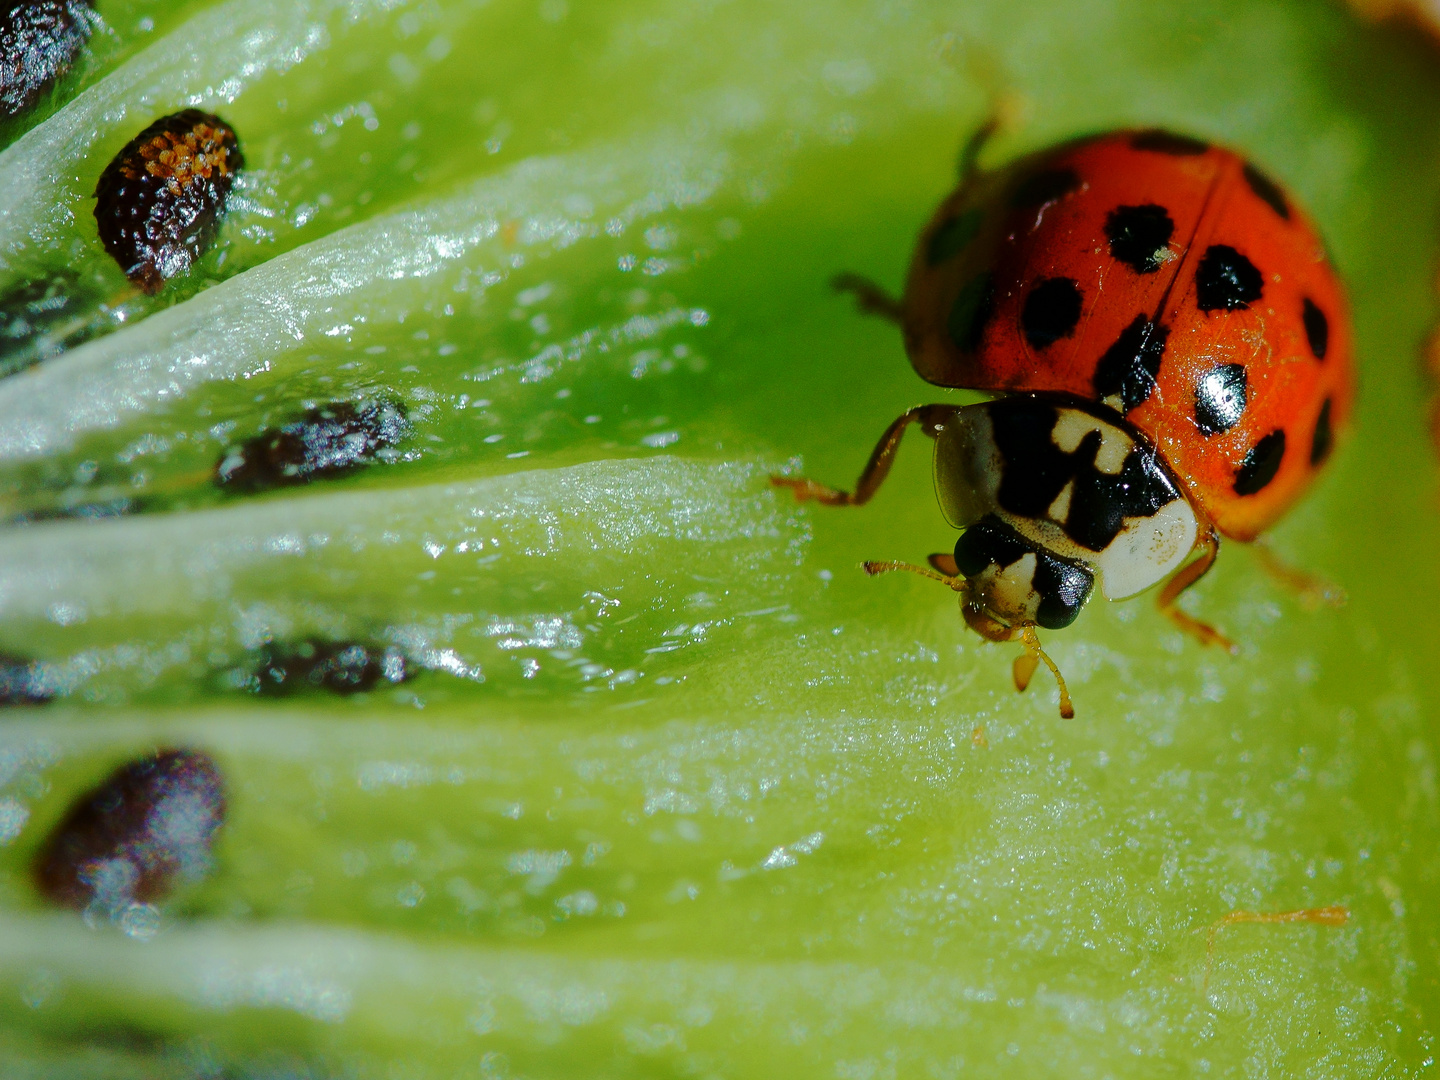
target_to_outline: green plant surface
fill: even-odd
[[[0,651],[38,658],[62,696],[0,719],[0,1055],[6,1077],[276,1078],[1421,1076],[1431,1065],[1440,999],[1440,806],[1436,731],[1440,525],[1419,350],[1431,325],[1440,147],[1440,73],[1426,44],[1312,0],[953,2],[251,2],[184,8],[0,153],[0,269],[7,282],[80,279],[108,332],[0,382],[0,509],[11,519],[125,505],[126,516],[12,524],[0,533]],[[765,479],[782,467],[847,485],[888,421],[919,401],[966,399],[920,382],[893,327],[857,314],[826,282],[848,268],[899,288],[915,233],[954,182],[957,149],[1002,93],[1022,107],[983,157],[988,166],[1077,133],[1153,123],[1225,142],[1255,159],[1313,212],[1350,287],[1363,383],[1357,420],[1319,484],[1268,540],[1285,559],[1343,583],[1347,606],[1310,612],[1237,543],[1185,604],[1241,643],[1235,658],[1186,639],[1145,601],[1092,603],[1072,629],[1045,637],[1075,696],[1077,718],[1060,721],[1052,683],[1014,692],[1009,647],[967,633],[950,592],[914,577],[865,578],[861,559],[922,559],[955,543],[933,498],[927,445],[905,445],[887,487],[863,510],[800,507]],[[211,875],[134,931],[47,908],[29,880],[30,858],[73,800],[121,761],[167,744],[206,749],[227,777],[230,810]],[[152,117],[190,103],[221,113],[238,131],[249,163],[219,242],[191,275],[151,300],[135,299],[96,241],[89,194],[110,155]],[[325,401],[378,393],[403,401],[414,428],[399,457],[350,478],[246,498],[218,491],[210,475],[225,447]],[[236,686],[264,643],[319,634],[398,645],[425,670],[411,682],[358,696],[256,699]],[[1346,906],[1347,924],[1233,925],[1206,937],[1226,913]]]

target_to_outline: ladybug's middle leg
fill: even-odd
[[[1238,647],[1215,628],[1187,614],[1177,606],[1176,602],[1181,594],[1205,575],[1214,563],[1218,554],[1219,540],[1213,529],[1207,529],[1197,542],[1201,554],[1180,570],[1171,578],[1157,598],[1157,604],[1160,610],[1183,630],[1199,639],[1201,643],[1218,645],[1233,655],[1238,653]]]
[[[946,422],[961,406],[935,404],[912,408],[892,422],[881,437],[859,478],[853,493],[838,490],[802,477],[771,476],[771,484],[778,487],[788,487],[794,490],[797,501],[812,499],[827,505],[862,505],[869,500],[887,477],[906,428],[917,421],[925,433],[934,439],[943,428]]]
[[[877,315],[899,325],[903,323],[904,309],[902,301],[890,295],[884,288],[867,278],[849,271],[836,274],[831,280],[831,285],[836,291],[851,294],[854,298],[858,309],[865,314]]]

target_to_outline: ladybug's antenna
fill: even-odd
[[[862,565],[867,575],[873,576],[894,571],[908,571],[943,584],[962,595],[968,591],[968,584],[963,577],[947,575],[926,567],[899,561],[866,561]]]

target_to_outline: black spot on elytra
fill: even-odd
[[[1290,216],[1290,210],[1284,194],[1278,185],[1251,163],[1247,162],[1243,168],[1243,175],[1254,194],[1265,202],[1283,219],[1288,220]]]
[[[80,0],[8,0],[0,8],[0,117],[14,117],[27,110],[69,70],[90,37],[94,26],[94,6]]]
[[[267,645],[252,676],[244,681],[245,687],[253,692],[275,696],[287,696],[298,692],[323,690],[342,695],[372,690],[383,682],[392,685],[401,683],[413,677],[415,673],[406,656],[394,647],[373,647],[359,642],[310,639],[296,642]]]
[[[931,267],[949,260],[967,247],[979,233],[984,217],[983,209],[975,208],[956,215],[943,222],[932,234],[927,249],[927,262]]]
[[[298,421],[267,431],[227,450],[216,467],[214,482],[224,489],[248,493],[342,476],[385,457],[410,433],[405,411],[401,404],[382,399],[368,399],[361,402],[335,402],[309,410]]]
[[[1073,168],[1064,167],[1043,170],[1023,179],[1011,195],[1011,206],[1016,209],[1038,207],[1057,200],[1079,189],[1082,185],[1082,179]]]
[[[1286,438],[1284,430],[1275,430],[1258,441],[1249,451],[1237,471],[1233,487],[1236,493],[1243,496],[1255,494],[1264,489],[1274,478],[1280,467],[1286,447]]]
[[[1004,463],[996,501],[1003,510],[1015,515],[1042,520],[1066,484],[1073,482],[1068,516],[1062,528],[1079,545],[1097,553],[1109,545],[1124,525],[1124,518],[1149,516],[1180,496],[1174,485],[1161,468],[1154,453],[1137,443],[1126,457],[1118,475],[1103,473],[1093,464],[1102,442],[1100,431],[1090,431],[1071,454],[1060,450],[1050,435],[1059,417],[1056,406],[1033,398],[1007,398],[991,403],[989,410],[995,441]]]
[[[7,654],[0,654],[0,706],[44,704],[55,696],[55,688],[43,667],[34,661]]]
[[[1033,348],[1045,348],[1060,339],[1072,336],[1082,313],[1083,299],[1077,281],[1069,278],[1058,277],[1047,279],[1034,286],[1027,297],[1021,315],[1021,325],[1027,340]]]
[[[94,214],[101,243],[131,281],[148,295],[158,292],[166,280],[188,271],[213,243],[224,214],[235,175],[244,163],[235,131],[219,117],[188,108],[155,121],[121,149],[103,171],[96,185]],[[173,167],[177,158],[187,163],[183,169]]]
[[[993,312],[994,293],[992,276],[988,273],[982,273],[968,283],[960,292],[952,305],[947,322],[947,328],[953,344],[962,351],[973,352],[979,347],[987,324]]]
[[[1105,229],[1112,257],[1128,265],[1137,273],[1155,273],[1161,266],[1175,225],[1165,208],[1154,204],[1145,204],[1137,206],[1120,206],[1111,211],[1107,218]]]
[[[1228,431],[1240,421],[1247,403],[1248,380],[1245,367],[1240,364],[1225,364],[1214,367],[1197,382],[1195,393],[1195,421],[1202,434],[1208,437]]]
[[[1324,360],[1328,348],[1328,320],[1323,312],[1313,301],[1306,297],[1303,303],[1302,319],[1310,349],[1317,360]]]
[[[39,851],[32,868],[37,889],[50,903],[81,910],[98,907],[110,916],[122,913],[130,904],[162,901],[178,884],[203,877],[211,866],[210,846],[227,813],[222,775],[209,756],[196,750],[167,749],[126,763],[76,802]]]
[[[1093,380],[1097,396],[1103,399],[1119,394],[1122,400],[1121,412],[1127,413],[1143,404],[1149,398],[1155,387],[1169,333],[1168,328],[1152,323],[1144,314],[1137,316],[1100,358]]]
[[[1212,245],[1206,251],[1196,273],[1197,306],[1203,311],[1247,309],[1250,303],[1261,298],[1263,291],[1263,276],[1250,260],[1229,245]]]
[[[1155,152],[1177,156],[1193,156],[1203,154],[1209,150],[1209,144],[1201,140],[1182,135],[1178,135],[1161,129],[1153,129],[1137,133],[1131,139],[1132,148],[1144,151]]]
[[[1062,629],[1073,623],[1089,596],[1094,582],[1093,574],[1084,566],[1061,558],[1025,540],[1010,526],[993,515],[987,515],[964,532],[956,543],[954,558],[960,573],[968,578],[978,576],[991,566],[1004,569],[1032,552],[1036,557],[1036,566],[1031,587],[1040,598],[1035,621],[1045,629]]]
[[[1309,458],[1312,467],[1317,467],[1323,463],[1329,455],[1333,445],[1333,435],[1331,417],[1332,401],[1327,398],[1324,402],[1318,416],[1312,439]]]

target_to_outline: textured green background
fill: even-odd
[[[0,494],[16,511],[138,493],[155,512],[120,520],[32,525],[0,533],[0,646],[48,661],[67,698],[0,724],[0,1050],[8,1077],[911,1077],[1404,1076],[1429,1067],[1440,999],[1440,796],[1436,779],[1437,501],[1418,350],[1430,324],[1440,148],[1440,67],[1423,43],[1316,2],[1123,3],[514,2],[125,4],[99,3],[115,27],[77,99],[0,154],[0,269],[12,281],[75,267],[118,294],[124,282],[96,244],[88,194],[107,158],[153,116],[195,100],[233,122],[252,165],[220,244],[189,280],[131,310],[120,331],[0,384]],[[1025,119],[986,151],[992,163],[1084,130],[1158,123],[1240,147],[1311,207],[1352,290],[1363,384],[1357,424],[1322,483],[1271,538],[1284,557],[1343,582],[1349,606],[1308,613],[1235,544],[1187,604],[1243,643],[1235,660],[1186,641],[1143,600],[1093,607],[1048,645],[1069,678],[1079,716],[1060,722],[1049,684],[1014,694],[1007,648],[965,634],[950,594],[918,579],[865,580],[857,563],[948,549],[923,445],[907,446],[887,487],[864,511],[798,509],[764,479],[794,457],[811,475],[848,484],[883,426],[907,405],[946,398],[912,375],[894,329],[860,317],[824,283],[848,267],[898,287],[914,233],[952,181],[957,149],[997,92],[1017,96]],[[229,778],[232,811],[211,880],[174,901],[148,940],[43,909],[26,876],[28,857],[74,796],[119,761],[160,743],[208,748]],[[380,390],[403,397],[417,423],[407,459],[345,482],[250,500],[222,500],[203,479],[224,445],[316,401]],[[265,638],[324,631],[391,639],[437,668],[403,687],[354,699],[250,700],[225,681]],[[1346,928],[1242,926],[1223,932],[1207,997],[1204,927],[1227,912],[1348,904]]]

